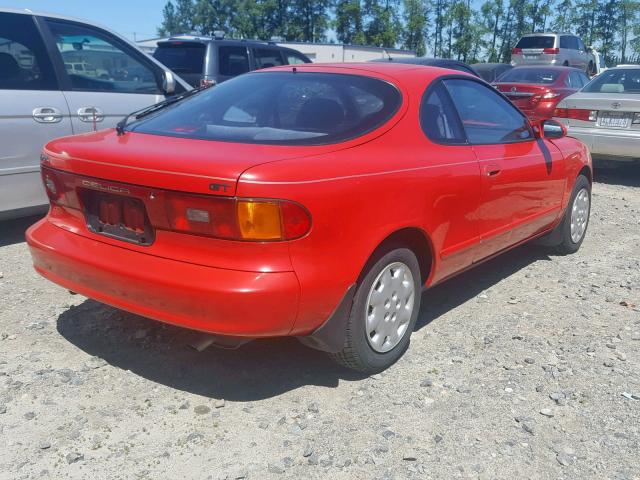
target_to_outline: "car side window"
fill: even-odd
[[[446,89],[442,83],[438,82],[436,86],[430,88],[426,91],[420,106],[420,124],[425,135],[431,140],[437,143],[454,144],[466,143],[466,138],[458,116],[452,102]]]
[[[300,55],[292,52],[291,52],[287,52],[285,53],[287,64],[303,64],[308,62]]]
[[[236,46],[221,46],[218,48],[219,60],[219,72],[221,75],[236,76],[250,71],[248,52],[246,47]]]
[[[282,65],[284,64],[280,51],[276,49],[255,49],[255,57],[258,70],[259,69]]]
[[[586,48],[582,40],[578,37],[576,37],[577,47],[579,50],[584,51],[586,52]]]
[[[565,49],[570,48],[569,43],[568,36],[563,35],[563,36],[560,37],[560,48],[561,48]]]
[[[99,30],[81,25],[48,19],[47,22],[63,61],[66,72],[71,84],[72,90],[83,91],[94,91],[120,93],[155,94],[162,94],[157,77],[152,69],[133,56],[114,39]]]
[[[59,89],[53,68],[47,54],[45,45],[35,25],[33,17],[29,15],[6,13],[0,13],[0,89],[17,90],[55,90]]]
[[[475,81],[464,79],[445,79],[444,83],[456,108],[463,125],[464,130],[470,143],[475,144],[494,144],[511,143],[532,140],[534,136],[529,123],[524,115],[517,110],[510,102],[501,96],[490,87]]]

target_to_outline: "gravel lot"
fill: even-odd
[[[407,356],[382,375],[365,377],[345,371],[292,339],[253,342],[234,352],[211,349],[198,353],[186,347],[195,334],[116,310],[54,286],[34,273],[22,235],[32,219],[0,223],[0,442],[0,479],[46,478],[255,479],[315,478],[352,479],[530,478],[535,479],[640,479],[640,168],[611,172],[597,172],[590,229],[578,255],[561,257],[535,246],[524,246],[425,293],[419,324]]]

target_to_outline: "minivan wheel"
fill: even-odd
[[[338,363],[348,368],[370,374],[385,370],[399,359],[406,350],[419,313],[421,294],[421,280],[419,264],[415,254],[407,248],[401,247],[393,249],[369,262],[365,269],[366,273],[359,282],[346,328],[344,345],[342,351],[329,355]]]
[[[574,187],[562,221],[557,228],[561,229],[560,234],[561,242],[556,246],[556,250],[560,253],[567,254],[576,252],[580,247],[585,237],[589,221],[591,202],[591,185],[588,179],[584,175],[580,175],[577,179]]]

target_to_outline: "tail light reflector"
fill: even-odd
[[[548,54],[558,54],[559,52],[559,48],[544,48],[543,51],[543,53]]]
[[[554,114],[555,117],[564,118],[574,119],[584,121],[588,121],[595,122],[597,119],[597,110],[580,109],[560,108],[556,108]]]
[[[514,54],[520,54],[522,53],[522,49],[520,48],[515,47],[513,48],[511,53]]]

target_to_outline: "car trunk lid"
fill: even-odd
[[[246,169],[264,163],[318,153],[329,147],[289,147],[269,145],[245,144],[180,138],[138,133],[128,133],[120,137],[111,129],[90,134],[63,138],[50,142],[45,148],[47,163],[50,167],[89,177],[135,185],[202,194],[213,194],[227,196],[235,196],[237,180]]]
[[[548,87],[541,85],[537,85],[517,83],[497,83],[496,88],[520,108],[532,108],[541,98],[541,97],[551,91]]]
[[[622,94],[618,93],[614,94],[583,92],[578,92],[564,99],[558,106],[559,109],[576,110],[581,110],[594,112],[596,119],[595,123],[573,118],[568,118],[566,122],[568,126],[594,126],[607,129],[640,130],[640,123],[634,123],[634,119],[636,114],[640,113],[640,95],[634,94]]]

